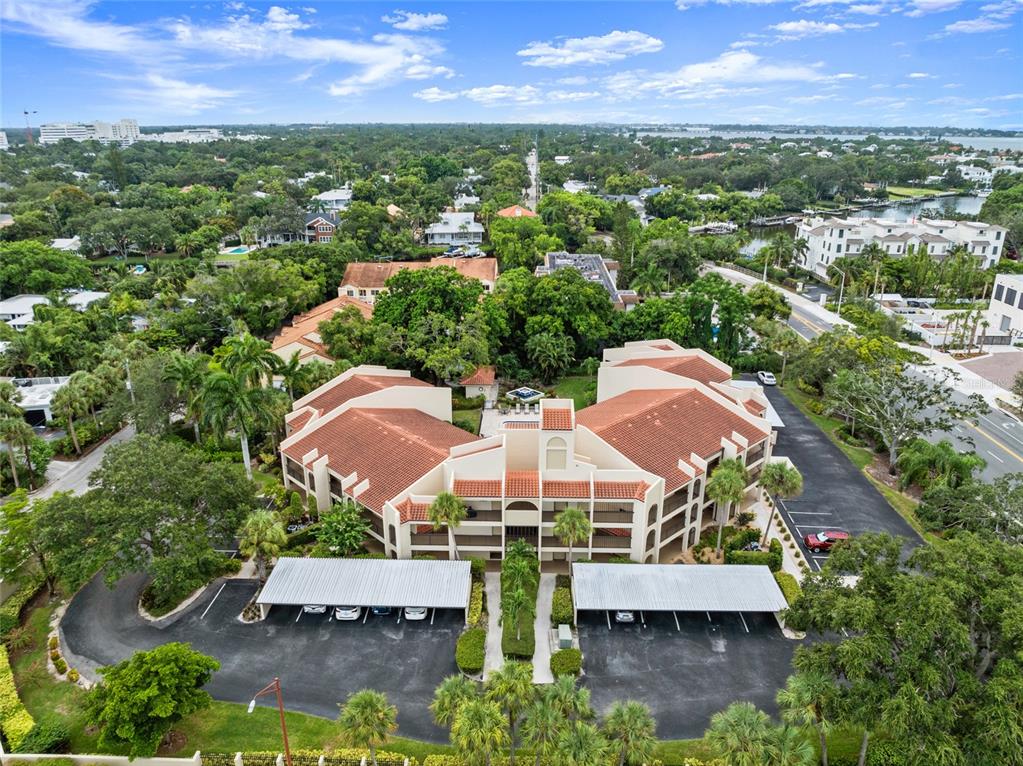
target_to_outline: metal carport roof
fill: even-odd
[[[327,605],[447,608],[468,609],[471,584],[471,569],[469,561],[317,558],[279,558],[257,599],[259,606],[320,604]]]
[[[675,565],[576,563],[572,567],[573,601],[577,610],[624,610],[696,612],[780,612],[788,605],[768,566],[738,565]]]

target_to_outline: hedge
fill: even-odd
[[[49,719],[35,724],[30,732],[22,741],[19,748],[19,752],[37,754],[66,753],[70,746],[70,733],[68,727],[61,721],[57,719]]]
[[[571,590],[569,588],[557,587],[553,593],[553,598],[551,616],[551,624],[553,628],[561,624],[574,625],[574,614]]]
[[[475,627],[467,630],[460,635],[456,644],[455,656],[457,665],[462,672],[469,674],[476,674],[482,671],[484,666],[486,637],[486,630],[481,627]]]
[[[791,605],[798,599],[801,593],[801,588],[798,582],[794,576],[788,573],[779,571],[774,573],[774,577],[786,599],[787,603]]]
[[[563,675],[579,675],[582,665],[582,654],[580,650],[575,648],[566,648],[553,653],[550,659],[550,667],[553,675],[556,677]]]
[[[423,762],[422,766],[470,766],[470,762],[457,755],[445,755],[435,754],[427,756]],[[508,756],[492,756],[489,762],[491,766],[509,766],[510,762]],[[541,758],[538,762],[540,766],[561,766],[564,761]],[[517,764],[527,764],[531,765],[537,763],[534,756],[525,757],[521,757],[516,760]]]
[[[470,557],[464,560],[469,560],[471,567],[471,576],[473,581],[483,583],[485,574],[487,562],[486,560],[476,557]]]
[[[316,540],[316,533],[319,529],[319,524],[315,523],[287,535],[287,541],[284,548],[291,549],[305,545]]]
[[[339,748],[328,751],[300,750],[291,751],[292,756],[307,759],[318,759],[320,755],[324,755],[327,766],[333,763],[359,761],[364,758],[369,764],[369,750],[362,748]],[[402,766],[408,758],[408,766],[419,766],[417,759],[411,756],[406,756],[395,752],[377,749],[376,756],[378,766]],[[275,751],[255,751],[241,753],[243,761],[264,762],[275,759],[280,753]],[[234,763],[235,753],[222,753],[202,752],[204,762],[209,758],[218,760],[223,757]]]
[[[740,565],[764,565],[769,567],[773,573],[780,571],[783,563],[783,549],[780,541],[775,539],[770,542],[769,550],[752,551],[736,550],[728,551],[725,556],[725,563]]]
[[[23,705],[19,697],[5,647],[0,646],[0,728],[12,750],[17,750],[32,730],[35,724],[34,720]]]
[[[484,602],[484,586],[482,582],[473,582],[471,589],[471,593],[469,605],[468,622],[469,626],[480,626],[483,620]]]
[[[10,596],[0,607],[0,638],[5,638],[9,632],[16,628],[20,623],[21,613],[25,605],[35,596],[45,583],[45,579],[40,574],[27,582],[17,591]]]

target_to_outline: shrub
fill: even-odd
[[[50,660],[54,662],[61,656],[58,650],[51,650],[49,653]]]
[[[783,539],[787,542],[789,542],[792,538],[791,539],[791,534],[787,531],[783,534]]]
[[[220,576],[237,573],[240,569],[242,562],[238,559],[232,559],[220,553],[212,552],[199,560],[186,574],[178,568],[171,571],[161,572],[158,564],[154,571],[154,579],[144,590],[141,597],[142,606],[153,616],[158,617],[166,614],[174,609],[195,591]]]
[[[793,604],[799,597],[801,593],[800,585],[794,576],[785,572],[775,571],[774,577],[786,600],[789,605]]]
[[[552,626],[556,626],[561,624],[574,625],[574,614],[571,590],[563,587],[556,587],[553,593],[553,597],[551,617]]]
[[[67,680],[72,683],[77,683],[80,677],[79,672],[75,669],[71,668],[68,672],[67,676]]]
[[[736,523],[740,526],[746,526],[750,524],[755,518],[755,513],[748,511],[744,511],[737,514]]]
[[[34,720],[24,707],[19,697],[14,680],[13,672],[9,664],[6,648],[0,645],[0,729],[12,750],[17,750],[33,728],[35,724]]]
[[[772,540],[768,550],[753,551],[735,550],[726,551],[724,563],[740,565],[764,565],[769,567],[773,573],[781,569],[783,561],[783,550],[781,544],[776,540]]]
[[[369,750],[360,748],[339,748],[325,752],[309,750],[292,750],[291,755],[299,762],[315,762],[323,754],[325,766],[340,766],[360,762],[364,757],[368,763]],[[377,749],[376,754],[378,766],[404,766],[406,756],[395,752]],[[251,763],[273,763],[280,752],[252,751],[242,753],[243,761]],[[234,763],[235,753],[215,753],[203,751],[203,761],[224,762]],[[408,755],[407,766],[419,766],[417,759]],[[54,762],[50,761],[45,766],[49,766]]]
[[[54,635],[49,637],[48,642],[48,649],[53,650],[58,649],[59,641],[58,637]]]
[[[579,675],[582,665],[582,654],[580,650],[575,648],[569,648],[567,649],[562,649],[552,654],[550,660],[550,667],[553,675],[556,677],[563,675]]]
[[[889,741],[874,741],[871,745],[868,751],[867,766],[905,766],[909,761],[906,754],[906,749],[895,742]]]
[[[571,578],[569,575],[559,574],[556,577],[555,582],[556,588],[571,588]]]
[[[299,547],[314,541],[316,533],[319,527],[317,523],[309,526],[287,535],[286,548],[291,549]]]
[[[485,559],[471,557],[467,559],[470,563],[471,569],[471,575],[474,582],[482,582],[484,579],[487,563]]]
[[[478,626],[482,624],[484,601],[484,585],[480,582],[474,582],[472,585],[469,607],[468,622],[470,626]]]
[[[70,732],[66,725],[58,719],[48,719],[48,720],[36,723],[21,743],[17,751],[24,753],[39,753],[39,754],[68,752],[70,744]]]
[[[754,528],[750,529],[744,529],[731,536],[723,545],[724,552],[735,551],[739,550],[753,542],[759,542],[761,535],[760,530]]]
[[[463,673],[476,674],[482,671],[484,664],[485,654],[486,632],[484,628],[474,627],[463,632],[457,641],[455,655],[457,665]]]
[[[609,556],[609,563],[628,564],[637,563],[628,556],[617,555]]]
[[[67,670],[67,665],[66,661],[62,658],[57,658],[53,663],[58,675],[64,675]]]
[[[24,607],[38,592],[43,587],[45,580],[41,576],[37,576],[29,580],[17,591],[10,596],[0,607],[0,638],[6,638],[7,634],[20,624],[21,613]]]

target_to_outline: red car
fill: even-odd
[[[803,539],[805,546],[814,553],[819,553],[823,551],[829,551],[833,545],[839,542],[850,539],[849,533],[835,530],[826,530],[813,534],[805,535]]]

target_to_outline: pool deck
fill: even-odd
[[[540,423],[540,413],[516,413],[513,406],[510,411],[502,414],[498,408],[489,408],[483,410],[480,428],[480,435],[484,438],[497,435],[500,428],[507,421],[538,423]]]

